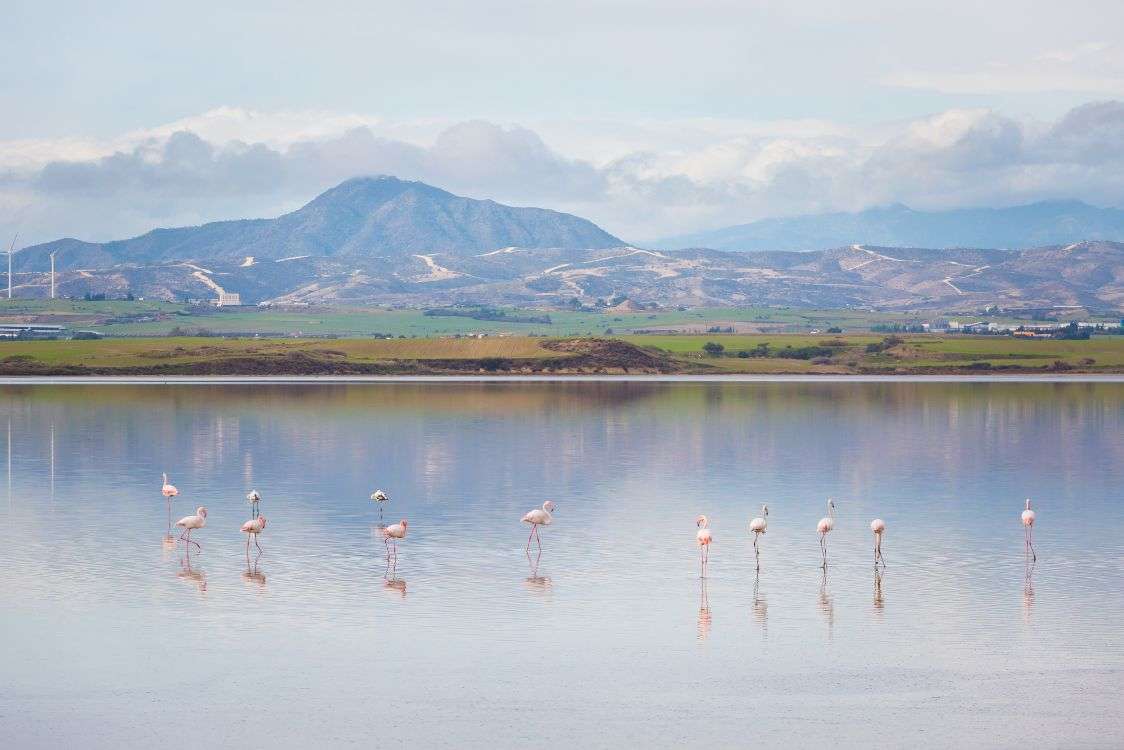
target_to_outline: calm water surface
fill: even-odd
[[[1124,743],[1124,383],[476,383],[472,384],[1,386],[0,394],[0,608],[0,741],[6,747],[588,746],[1121,747]],[[163,542],[167,520],[160,471],[180,487],[173,518],[209,507],[200,555]],[[396,574],[389,575],[370,492],[380,486],[392,493],[386,520],[410,519]],[[558,504],[538,565],[523,555],[527,529],[518,519],[546,498]],[[247,562],[240,526],[250,515],[243,495],[256,486],[268,521],[260,560]],[[1025,565],[1019,514],[1028,495],[1038,511],[1038,565]],[[838,519],[823,576],[815,527],[828,495],[836,497]],[[699,579],[694,518],[708,513],[715,538],[707,581]],[[764,501],[772,512],[757,576],[747,526]],[[874,576],[869,523],[876,516],[886,519],[885,574]]]

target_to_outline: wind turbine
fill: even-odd
[[[8,251],[8,281],[7,298],[12,300],[12,258],[15,244],[18,238],[18,231],[13,238]]]

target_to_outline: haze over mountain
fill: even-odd
[[[896,247],[953,248],[1021,248],[1068,244],[1085,240],[1124,240],[1124,209],[1094,207],[1079,201],[1049,201],[1007,208],[977,208],[927,212],[914,210],[900,204],[869,209],[858,213],[834,213],[770,219],[655,241],[652,246],[670,250],[697,247],[736,251],[776,250],[787,251],[821,250],[854,244],[867,244]]]
[[[490,201],[460,197],[430,185],[384,176],[350,179],[316,197],[300,209],[277,218],[214,222],[199,226],[155,230],[131,239],[100,243],[65,239],[26,248],[17,255],[18,269],[40,268],[50,252],[55,252],[58,269],[102,267],[113,264],[139,264],[190,260],[198,262],[241,261],[248,257],[275,260],[297,256],[326,257],[366,257],[426,252],[473,253],[507,247],[603,248],[625,244],[587,220],[547,209],[512,207]]]

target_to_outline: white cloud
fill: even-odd
[[[0,237],[18,229],[29,243],[66,235],[101,240],[133,235],[152,228],[221,219],[275,215],[301,205],[323,189],[355,175],[383,173],[429,182],[457,193],[521,205],[541,205],[584,215],[626,239],[635,241],[776,215],[861,208],[896,201],[922,208],[1012,204],[1042,199],[1077,198],[1101,205],[1124,205],[1124,102],[1108,101],[1076,107],[1053,123],[1024,122],[988,109],[956,109],[917,119],[856,129],[819,121],[753,122],[733,120],[694,120],[630,123],[607,120],[556,120],[526,127],[482,121],[394,121],[374,116],[307,112],[263,113],[229,107],[102,142],[73,140],[0,143]]]
[[[1022,62],[996,61],[966,70],[910,70],[896,72],[882,77],[882,83],[890,86],[934,91],[946,94],[982,94],[1064,92],[1109,96],[1124,95],[1124,47],[1103,42],[1088,42],[1071,48],[1049,51]]]

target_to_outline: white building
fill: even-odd
[[[219,292],[218,297],[215,301],[216,306],[241,306],[240,294],[228,292],[222,291],[224,292]]]

